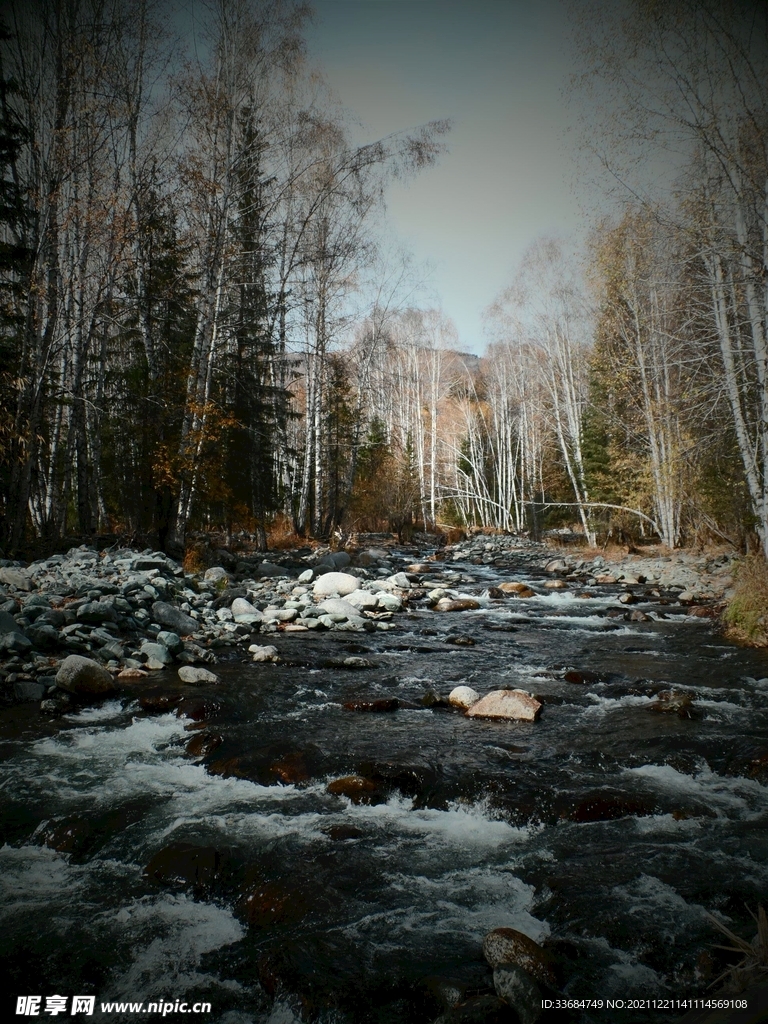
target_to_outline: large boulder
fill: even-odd
[[[0,582],[23,591],[31,591],[33,587],[33,583],[25,571],[18,568],[8,567],[0,568]]]
[[[506,719],[526,721],[533,721],[537,718],[541,708],[541,703],[528,693],[519,689],[493,690],[466,711],[467,717],[479,717],[497,719]]]
[[[345,596],[360,588],[360,579],[350,574],[341,572],[328,572],[319,577],[314,583],[313,592],[317,597],[325,597],[333,595]]]
[[[115,692],[117,688],[110,673],[103,667],[91,659],[76,655],[69,655],[62,663],[56,675],[56,684],[59,688],[79,696],[103,696]]]
[[[182,637],[193,633],[200,627],[196,620],[168,602],[158,601],[153,603],[151,612],[153,621]]]

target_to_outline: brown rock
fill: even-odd
[[[167,846],[154,855],[146,866],[144,873],[152,880],[163,885],[176,885],[201,887],[209,885],[216,879],[221,869],[221,855],[213,847],[201,846],[180,842]]]
[[[529,936],[512,928],[501,927],[489,932],[483,940],[483,955],[493,970],[503,964],[516,964],[537,981],[545,985],[556,986],[556,980],[553,968],[552,956]]]
[[[478,609],[481,607],[480,603],[474,599],[468,598],[450,599],[452,598],[442,598],[436,603],[435,610],[442,612],[453,612]]]
[[[237,907],[238,912],[251,926],[262,928],[279,924],[294,923],[304,917],[308,909],[306,900],[300,892],[293,891],[278,883],[264,882],[257,885],[238,902]]]
[[[520,582],[503,582],[499,584],[498,588],[501,592],[512,594],[518,597],[528,598],[534,596],[534,591],[525,584]]]
[[[296,784],[309,781],[311,776],[304,756],[299,750],[285,755],[270,766],[270,772],[281,782],[287,784]]]
[[[466,717],[475,717],[529,721],[533,721],[537,718],[541,708],[541,703],[528,693],[518,689],[492,691],[482,698],[466,712]]]
[[[616,584],[618,581],[616,577],[612,575],[608,574],[602,574],[595,577],[595,582],[599,584]]]
[[[221,735],[206,730],[202,730],[192,737],[186,746],[186,752],[192,756],[197,757],[204,757],[210,754],[222,744],[223,740]]]
[[[177,713],[177,717],[190,719],[194,721],[204,721],[216,715],[221,709],[219,702],[211,698],[199,697],[182,698],[178,704]]]
[[[371,802],[372,797],[378,787],[370,780],[358,775],[352,775],[332,781],[327,787],[327,792],[333,795],[345,796],[356,804]]]
[[[599,678],[598,674],[594,672],[585,670],[569,670],[564,675],[564,680],[570,683],[577,684],[585,684],[598,682]]]
[[[347,710],[359,712],[378,713],[396,711],[400,706],[400,701],[396,698],[382,698],[372,701],[358,700],[346,702],[343,706]]]
[[[121,681],[133,681],[145,678],[149,675],[147,672],[141,669],[135,668],[126,668],[119,672],[116,678]]]
[[[142,709],[149,712],[160,713],[166,713],[177,708],[182,700],[181,695],[177,694],[150,694],[139,697],[139,703]]]
[[[657,700],[649,705],[649,710],[656,712],[676,714],[680,717],[688,718],[692,717],[693,698],[690,693],[679,691],[660,691],[657,695]]]
[[[619,795],[603,795],[597,794],[582,801],[568,816],[570,820],[581,823],[616,820],[627,816],[641,817],[651,815],[654,811],[653,805],[641,799]]]
[[[561,580],[549,580],[544,585],[546,589],[559,590],[568,589],[568,585],[565,581]]]

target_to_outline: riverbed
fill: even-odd
[[[515,927],[553,951],[560,992],[572,999],[702,997],[722,967],[708,911],[751,939],[747,906],[755,910],[768,890],[768,653],[737,647],[662,591],[635,586],[633,607],[648,621],[631,621],[621,586],[578,584],[547,591],[545,571],[525,559],[500,567],[455,561],[437,567],[432,582],[478,601],[480,608],[446,614],[416,603],[384,633],[270,634],[282,663],[246,663],[234,652],[215,669],[222,682],[183,696],[172,672],[157,672],[125,694],[47,722],[27,706],[9,711],[2,724],[2,952],[10,993],[95,994],[98,1001],[208,1001],[221,1024],[284,1024],[303,1019],[329,1024],[428,1024],[447,1011],[444,1001],[493,990],[481,940],[495,926]],[[473,721],[439,700],[461,683],[484,692],[517,687],[536,695],[544,707],[537,722]],[[533,598],[489,597],[489,589],[511,578],[531,585]],[[613,1012],[612,1022],[677,1020],[684,1012]],[[607,1021],[604,1012],[573,1011],[573,1022]],[[328,785],[352,775],[357,782],[334,793]],[[669,690],[678,696],[679,711],[663,708]]]

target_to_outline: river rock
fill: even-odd
[[[106,621],[115,621],[116,617],[114,609],[111,605],[99,601],[87,602],[77,609],[77,620],[83,622],[90,624],[99,624]]]
[[[545,589],[555,590],[559,590],[568,589],[568,585],[565,581],[557,579],[558,580],[554,580],[546,581],[544,585]]]
[[[349,620],[353,620],[361,618],[360,610],[347,601],[340,599],[329,598],[321,603],[318,607],[323,613],[334,616],[343,616]]]
[[[513,594],[517,597],[522,598],[529,598],[535,596],[535,592],[525,584],[520,582],[503,582],[498,585],[498,589],[505,593]]]
[[[535,721],[541,709],[542,704],[530,694],[519,689],[493,690],[466,711],[467,717],[478,717],[527,721]]]
[[[145,875],[153,881],[162,885],[204,887],[209,886],[217,877],[222,867],[222,856],[212,847],[200,846],[183,842],[179,842],[170,845],[157,852],[151,859],[144,870]]]
[[[13,653],[22,654],[30,650],[32,646],[32,641],[17,628],[13,631],[0,634],[0,654],[5,653]]]
[[[196,620],[168,602],[157,601],[152,604],[152,620],[158,624],[166,627],[181,637],[186,636],[198,630],[199,624]]]
[[[446,597],[440,599],[435,606],[435,610],[441,612],[453,612],[478,609],[481,607],[480,603],[474,599],[470,598],[450,598]]]
[[[687,718],[692,718],[693,700],[693,696],[689,692],[671,690],[673,691],[660,691],[657,695],[657,700],[648,706],[649,710],[663,713],[676,714],[680,717]]]
[[[0,582],[13,587],[18,590],[29,592],[33,589],[33,583],[26,572],[22,569],[10,567],[4,567],[0,569]]]
[[[116,686],[109,672],[94,660],[77,655],[69,655],[62,663],[56,675],[56,684],[59,688],[79,696],[103,696],[116,691]]]
[[[0,635],[7,633],[19,631],[18,625],[15,619],[12,615],[5,611],[0,610]]]
[[[279,659],[279,654],[277,648],[271,645],[261,645],[253,644],[249,647],[249,651],[252,655],[252,660],[257,663],[272,662],[277,662]]]
[[[43,622],[41,625],[36,624],[28,627],[26,635],[35,647],[39,649],[48,649],[54,647],[58,644],[60,639],[58,631],[52,626]]]
[[[328,572],[319,577],[314,583],[313,592],[316,597],[325,597],[336,594],[342,597],[352,593],[360,588],[360,579],[350,574],[341,572]]]
[[[502,965],[515,964],[539,983],[552,986],[557,985],[552,966],[552,958],[540,945],[524,933],[512,928],[501,927],[493,930],[486,935],[483,941],[483,953],[487,962],[494,971]]]
[[[363,776],[353,775],[337,779],[328,784],[326,791],[333,795],[345,796],[354,804],[369,803],[373,795],[377,790],[376,784]]]
[[[398,612],[402,610],[403,604],[401,598],[394,594],[383,591],[376,595],[378,609],[388,612]]]
[[[221,566],[214,566],[207,569],[203,578],[205,582],[217,583],[222,580],[225,580],[229,578],[229,572]]]
[[[263,620],[263,616],[260,610],[244,598],[235,598],[230,609],[235,621],[249,623]]]
[[[549,561],[544,567],[546,572],[567,572],[568,566],[564,560],[560,558],[556,558]]]
[[[285,577],[289,575],[283,566],[264,560],[256,569],[256,576],[261,577],[270,578]]]
[[[177,633],[163,630],[156,637],[157,642],[165,646],[171,653],[175,654],[179,652],[183,649],[183,643]]]
[[[378,596],[368,591],[361,589],[357,589],[346,596],[345,601],[359,611],[362,610],[372,610],[379,607],[379,600]],[[386,594],[385,596],[396,602],[399,608],[401,604],[397,598],[392,595]]]
[[[467,710],[480,700],[480,694],[471,687],[465,685],[461,685],[454,688],[449,695],[448,699],[451,705],[455,707]]]
[[[517,1013],[519,1020],[519,1024],[534,1024],[542,1014],[542,997],[539,987],[526,971],[516,964],[502,964],[493,971],[493,980],[496,994],[511,1006]]]
[[[166,646],[161,643],[146,641],[140,646],[140,654],[144,655],[146,659],[146,667],[151,670],[159,670],[172,663],[173,656]]]
[[[192,685],[199,685],[219,683],[220,679],[216,674],[206,669],[200,667],[188,665],[182,665],[178,671],[178,676],[182,682]]]

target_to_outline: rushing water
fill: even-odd
[[[135,699],[113,700],[45,725],[29,710],[8,715],[2,733],[4,846],[0,849],[1,945],[9,994],[95,994],[98,1000],[210,1000],[216,1022],[286,1024],[303,1016],[330,1024],[425,1024],[440,1015],[423,978],[442,975],[475,992],[491,984],[480,946],[486,931],[505,924],[553,945],[564,992],[573,997],[615,998],[704,995],[719,955],[710,948],[720,940],[703,912],[714,911],[746,935],[747,910],[764,900],[768,881],[767,789],[768,655],[729,645],[703,620],[677,614],[642,624],[609,617],[620,590],[602,587],[586,600],[574,590],[546,593],[527,601],[482,599],[481,610],[444,614],[415,609],[387,633],[284,634],[275,639],[286,664],[220,664],[221,686],[193,694],[216,699],[206,721],[143,711]],[[445,694],[462,682],[480,691],[518,686],[540,696],[545,708],[535,724],[471,720],[451,711],[420,706],[428,689]],[[456,590],[476,596],[510,572],[452,563],[447,580]],[[369,804],[327,792],[328,781],[357,772],[374,781]],[[694,695],[692,718],[651,711],[657,692],[671,687]],[[405,705],[387,714],[345,710],[344,702],[394,696]],[[352,671],[326,666],[348,654],[362,655],[375,667]],[[219,746],[201,759],[184,750],[198,732]],[[178,683],[158,673],[140,692],[178,693]],[[614,1014],[615,1021],[677,1020],[657,1011]],[[581,685],[562,678],[569,668],[596,674]],[[654,616],[660,608],[651,600],[638,606]],[[585,1012],[572,1020],[608,1020]]]

